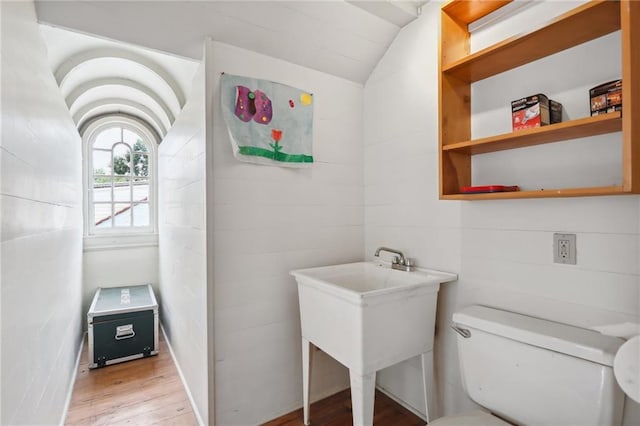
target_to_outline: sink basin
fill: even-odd
[[[319,348],[349,368],[352,391],[352,402],[355,425],[370,425],[372,421],[376,371],[422,354],[423,370],[432,364],[432,356],[437,296],[440,284],[458,279],[455,274],[423,269],[413,272],[400,271],[368,262],[346,264],[290,271],[298,283],[303,349],[305,412],[305,424],[308,424],[308,373],[311,360],[310,343]]]
[[[413,272],[400,271],[370,262],[353,263],[296,270],[290,272],[295,278],[301,278],[305,280],[304,284],[318,288],[322,288],[346,300],[350,300],[361,304],[367,299],[378,296],[402,292],[419,287],[432,285],[437,288],[441,282],[455,279],[456,275],[440,272],[422,270]]]
[[[298,282],[302,335],[346,366],[363,374],[374,372],[432,349],[436,301],[440,283],[455,280],[456,275],[432,271],[403,272],[377,265],[371,262],[355,263],[297,270],[291,272]]]

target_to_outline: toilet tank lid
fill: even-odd
[[[453,322],[460,326],[464,326],[507,338],[524,343],[580,358],[607,366],[612,366],[615,355],[619,347],[624,343],[623,339],[605,335],[595,331],[581,328],[515,313],[487,307],[475,305],[465,308],[453,314]]]

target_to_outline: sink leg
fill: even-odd
[[[310,425],[310,421],[309,417],[310,411],[310,379],[312,367],[313,355],[312,344],[306,339],[302,337],[302,343],[303,387],[303,401],[304,423],[306,426]]]
[[[429,351],[421,354],[421,359],[423,378],[424,397],[425,403],[425,411],[427,423],[431,421],[430,415],[434,414],[433,410],[434,408],[433,404],[429,402],[433,396],[432,388],[433,368],[433,351]]]
[[[376,372],[364,375],[360,375],[350,369],[351,398],[352,404],[353,426],[373,426],[374,405],[375,391],[375,382]]]

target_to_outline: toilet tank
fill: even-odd
[[[470,331],[469,338],[458,334],[457,343],[462,382],[466,392],[473,401],[512,423],[524,425],[615,425],[621,424],[624,396],[615,380],[612,367],[615,354],[623,340],[593,331],[482,306],[471,306],[453,314],[454,326]]]

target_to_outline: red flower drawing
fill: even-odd
[[[281,130],[273,129],[271,130],[272,138],[277,142],[279,142],[281,139],[283,131]]]

